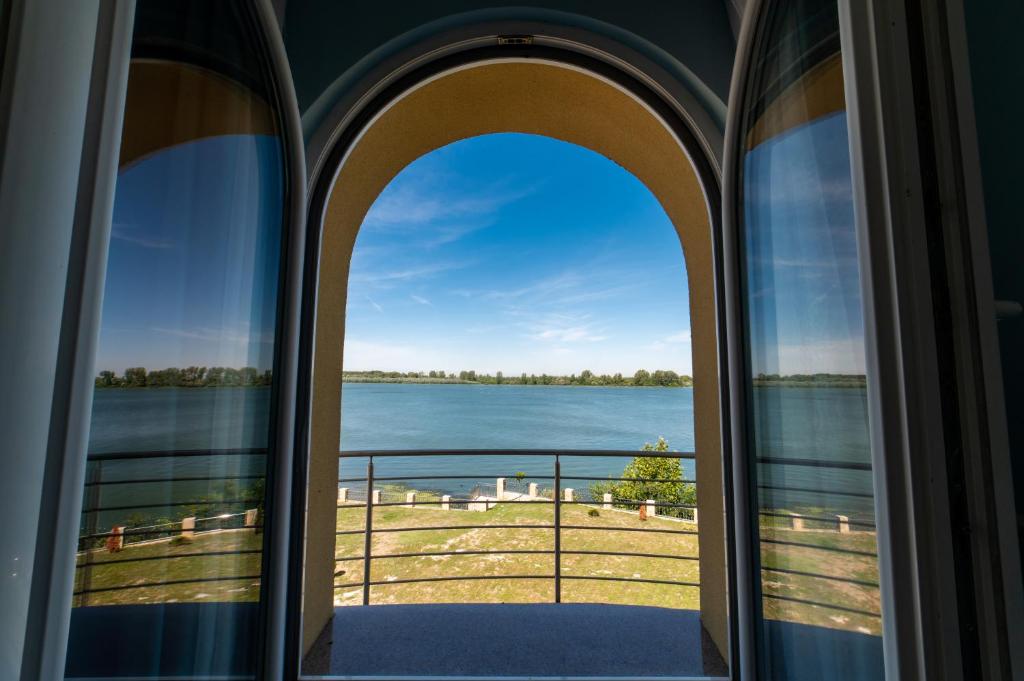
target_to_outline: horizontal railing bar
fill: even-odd
[[[115,536],[138,536],[162,534],[178,534],[183,531],[180,526],[164,530],[135,530],[127,529],[120,533],[106,532],[78,536],[78,541],[89,539],[103,538]],[[231,528],[234,529],[261,529],[263,525],[255,525],[244,528]],[[194,530],[198,534],[205,534],[209,530]],[[172,523],[175,525],[180,525],[180,523]],[[362,530],[357,531],[362,533]]]
[[[563,480],[577,480],[602,482],[606,481],[617,482],[637,482],[660,483],[671,483],[696,484],[698,480],[688,479],[652,478],[597,477],[591,476],[559,476]]]
[[[514,550],[484,550],[450,551],[389,554],[372,554],[371,559],[422,557],[451,556],[467,556],[497,554],[528,554],[553,555],[555,550],[529,550],[518,549]],[[684,556],[669,554],[624,552],[589,550],[562,550],[561,555],[595,555],[606,556],[685,560],[697,561],[700,557],[694,556]],[[364,560],[365,556],[335,558],[335,563]]]
[[[259,500],[247,499],[236,499],[234,500],[204,501],[194,501],[170,502],[104,507],[82,509],[81,513],[94,513],[114,511],[132,510],[148,508],[191,506],[210,506],[242,504],[259,504]]]
[[[221,551],[190,553],[175,555],[152,556],[82,563],[76,565],[76,569],[89,568],[96,568],[104,566],[125,563],[153,561],[156,560],[173,560],[185,558],[253,554],[263,553],[261,549],[247,549],[245,550]]]
[[[455,504],[462,504],[477,503],[482,504],[487,503],[496,505],[500,503],[531,504],[551,504],[556,503],[552,500],[545,499],[535,500],[509,500],[501,501],[494,499],[460,499],[452,498],[448,501],[438,500],[422,500],[418,499],[414,502],[405,501],[372,503],[373,507],[380,507],[403,506],[407,507],[444,504],[448,503]],[[349,509],[356,508],[365,508],[366,503],[365,500],[358,500],[345,504],[340,504],[336,507]],[[584,503],[582,502],[561,502],[564,503]]]
[[[609,576],[597,576],[569,575],[563,574],[561,578],[564,580],[582,580],[605,581],[647,583],[691,587],[700,587],[700,582],[687,582],[671,580],[663,580],[644,578],[621,577]]]
[[[553,580],[555,575],[468,575],[466,576],[452,576],[421,578],[413,578],[392,580],[370,581],[367,583],[371,586],[377,586],[401,584],[434,582],[457,581],[467,581],[501,579],[540,579]],[[358,586],[363,586],[363,582],[350,582],[336,585],[334,589]]]
[[[563,550],[560,552],[564,555],[570,554],[573,555],[590,555],[613,556],[630,557],[683,560],[699,561],[699,557],[695,556],[685,556],[669,554],[647,553],[623,552],[592,550]]]
[[[606,526],[564,525],[561,526],[563,530],[595,530],[618,531],[640,532],[677,534],[696,535],[699,533],[695,530],[677,530],[657,528],[644,528],[626,527]]]
[[[259,455],[264,456],[268,453],[266,448],[239,448],[233,449],[187,450],[148,451],[144,452],[123,452],[88,454],[87,463],[103,461],[132,460],[140,460],[158,458],[182,458],[206,456],[250,456]]]
[[[756,457],[757,464],[786,465],[821,468],[871,471],[871,464],[867,463],[840,461],[829,461],[814,459],[793,459],[782,457]]]
[[[395,558],[426,557],[451,556],[465,556],[499,554],[527,554],[554,555],[554,550],[538,550],[511,549],[507,550],[477,550],[455,551],[421,552],[389,554],[371,554],[371,560]],[[336,558],[334,562],[347,562],[357,560],[364,560],[366,556],[360,556],[356,557],[350,557]]]
[[[498,579],[554,579],[554,575],[474,575],[470,576],[452,576],[373,581],[368,582],[370,586],[381,586],[401,584],[436,582],[485,580]],[[700,588],[700,582],[687,582],[668,580],[603,576],[588,576],[576,575],[572,576],[563,574],[561,579],[649,583]],[[349,582],[335,585],[335,589],[363,586],[363,582]]]
[[[661,502],[655,499],[653,505],[657,507],[672,508],[697,509],[697,505],[687,504],[681,504],[666,502]],[[609,503],[624,505],[649,506],[648,500],[614,499]],[[595,505],[605,503],[603,500],[572,500],[574,501],[562,500],[561,504],[572,504]],[[515,504],[520,502],[511,502]]]
[[[456,480],[463,479],[481,481],[492,480],[502,476],[508,480],[514,480],[518,477],[514,475],[498,475],[490,473],[485,474],[471,475],[434,475],[374,476],[374,481],[397,481],[420,480]],[[355,477],[339,478],[338,482],[358,482],[367,480],[365,476]],[[552,480],[553,476],[541,476],[527,475],[523,479],[544,480]]]
[[[373,503],[375,507],[403,506],[408,507],[425,505],[481,503],[500,504],[508,503],[513,504],[555,504],[553,499],[511,499],[501,500],[480,498],[476,499],[460,499],[452,498],[448,500],[424,500],[387,502]],[[697,509],[697,505],[662,502],[655,500],[654,506],[668,508]],[[612,503],[623,505],[648,506],[648,500],[613,499]],[[567,505],[573,504],[580,505],[596,505],[604,502],[600,500],[561,500],[560,504]],[[366,500],[354,500],[346,504],[338,504],[336,508],[353,509],[365,508]]]
[[[85,487],[130,484],[140,484],[190,482],[238,480],[261,479],[265,478],[265,475],[246,475],[242,476],[193,476],[173,478],[126,479],[122,480],[106,480],[87,482],[83,485]]]
[[[844,496],[874,499],[873,493],[852,492],[822,489],[806,488],[784,486],[764,485],[758,485],[759,489],[779,491],[788,491],[792,492]]]
[[[483,481],[503,477],[507,480],[514,480],[518,477],[514,475],[501,475],[488,473],[473,475],[415,475],[393,476],[374,476],[375,481],[405,481],[428,480],[472,480]],[[698,480],[692,479],[650,478],[625,478],[590,476],[560,476],[562,480],[572,480],[606,482],[634,482],[696,484]],[[365,476],[339,478],[337,482],[362,482],[366,480]],[[553,476],[527,475],[522,479],[529,480],[553,480]]]
[[[374,527],[371,532],[392,532],[417,531],[475,529],[544,529],[551,530],[555,529],[553,525],[523,525],[501,524],[495,524],[493,525],[466,525],[444,526],[407,527],[393,528],[380,528]],[[337,531],[335,535],[365,534],[365,529],[357,529],[359,530]]]
[[[835,524],[840,521],[834,516],[830,517],[824,516],[814,516],[798,514],[792,514],[778,513],[770,511],[759,511],[759,516],[789,519],[798,519]],[[874,528],[876,524],[869,522],[850,519],[844,522],[850,525],[857,525],[857,526]]]
[[[695,452],[671,452],[628,450],[604,450],[506,449],[420,449],[418,450],[353,450],[338,452],[339,458],[394,457],[439,456],[521,456],[602,457],[695,459]]]
[[[877,553],[844,548],[832,547],[790,541],[761,538],[759,542],[770,544],[799,547],[855,555],[870,557],[877,557]]]
[[[201,583],[221,581],[238,581],[245,580],[262,579],[262,575],[242,575],[240,576],[224,576],[176,580],[128,585],[122,585],[111,587],[107,587],[95,588],[74,592],[73,596],[87,595],[85,594],[125,590],[140,588],[148,588],[175,585],[194,583]]]
[[[819,607],[820,607],[873,617],[882,617],[879,613],[842,606],[819,602],[798,598],[773,594],[763,593],[762,597]]]
[[[879,583],[852,578],[833,576],[818,573],[814,573],[784,568],[762,566],[761,570],[766,571],[820,579],[832,581],[836,581],[874,588],[879,588]]]

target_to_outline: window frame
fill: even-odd
[[[33,576],[32,608],[28,619],[22,679],[63,678],[70,620],[80,511],[82,507],[95,363],[111,229],[112,209],[134,24],[135,0],[103,4],[99,11],[82,166],[60,344],[54,406],[61,411],[55,418],[65,422],[62,433],[52,434],[43,493],[54,492],[60,504],[40,519],[39,550],[51,556],[49,574]],[[272,92],[271,106],[279,120],[283,170],[282,235],[266,487],[264,544],[261,595],[258,612],[256,678],[281,678],[284,672],[284,635],[287,612],[288,559],[293,543],[288,529],[294,479],[292,473],[297,431],[295,401],[299,379],[299,325],[300,295],[304,263],[306,198],[305,147],[291,73],[275,12],[269,0],[260,0],[247,7],[246,30],[251,30],[262,49],[259,58],[266,64]]]
[[[952,67],[954,84],[963,84],[965,64],[942,63],[927,52],[943,45],[964,60],[961,1],[892,3],[882,0],[838,0],[864,317],[875,491],[886,672],[887,679],[972,679],[983,670],[965,667],[964,617],[974,618],[974,601],[963,596],[981,587],[955,570],[958,553],[957,534],[971,534],[970,524],[992,522],[973,512],[969,518],[958,517],[958,496],[947,469],[959,446],[974,447],[967,465],[972,468],[1000,453],[979,451],[976,441],[952,441],[941,427],[951,410],[968,425],[998,421],[982,400],[965,399],[963,386],[944,396],[937,374],[963,365],[941,347],[954,334],[973,336],[991,350],[991,329],[974,327],[962,317],[950,327],[937,317],[935,304],[944,287],[980,298],[985,290],[947,268],[945,261],[921,245],[929,242],[928,184],[936,179],[923,167],[927,154],[946,153],[920,115],[927,110],[955,138],[973,118],[953,129],[921,83]],[[773,0],[750,0],[742,26],[732,84],[725,144],[724,201],[727,320],[733,388],[732,423],[735,456],[737,537],[749,532],[750,484],[745,452],[749,399],[745,387],[744,369],[746,342],[741,294],[739,175],[741,168],[740,124],[755,48]],[[757,547],[741,540],[734,548],[743,591],[738,612],[742,673],[757,679],[759,651],[755,650]],[[968,202],[978,202],[973,137],[967,135],[967,164],[950,163],[942,180],[947,188],[968,184]],[[1018,584],[1011,584],[1006,605],[1007,622],[983,607],[990,637],[1002,638],[1021,614]],[[960,254],[972,259],[984,279],[987,262],[977,251],[985,247],[976,219],[971,223],[973,252]],[[1003,527],[980,530],[1004,551],[1016,549],[1015,538]],[[994,480],[992,490],[1006,513],[1006,481]],[[998,679],[1012,670],[989,659],[987,673]],[[986,490],[977,487],[961,501],[969,509]],[[1013,579],[1012,565],[1002,573]],[[936,18],[947,12],[945,25]],[[963,92],[957,105],[963,111]]]

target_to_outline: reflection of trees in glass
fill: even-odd
[[[159,370],[147,370],[142,367],[127,368],[122,376],[117,376],[112,370],[101,371],[95,380],[95,388],[190,387],[249,387],[270,386],[272,379],[272,372],[268,370],[261,371],[254,367],[243,367],[239,369],[224,367],[193,367],[181,368],[170,368]]]

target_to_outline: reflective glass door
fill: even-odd
[[[136,11],[104,296],[66,670],[68,678],[253,678],[261,654],[260,627],[267,594],[268,496],[276,453],[274,407],[280,388],[283,253],[291,231],[286,204],[303,183],[289,174],[284,111],[267,36],[266,18],[255,11],[256,4],[139,0]]]
[[[837,3],[833,0],[794,0],[762,4],[753,34],[734,142],[735,219],[734,236],[738,260],[739,322],[743,340],[741,393],[745,396],[743,448],[749,477],[744,500],[750,537],[740,537],[750,548],[754,647],[759,679],[881,679],[884,675],[877,539],[866,385],[873,380],[866,367],[863,316]]]

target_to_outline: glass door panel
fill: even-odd
[[[264,499],[272,453],[271,442],[279,286],[287,177],[280,115],[256,17],[247,4],[140,0],[137,5],[99,343],[86,484],[81,520],[66,677],[253,677],[258,655],[258,623],[263,595]]]
[[[864,332],[837,8],[830,0],[798,0],[765,4],[752,53],[738,136],[738,245],[741,267],[742,324],[745,332],[747,455],[749,459],[752,544],[755,548],[755,634],[759,676],[768,679],[879,679],[884,677],[881,610],[867,401]]]

